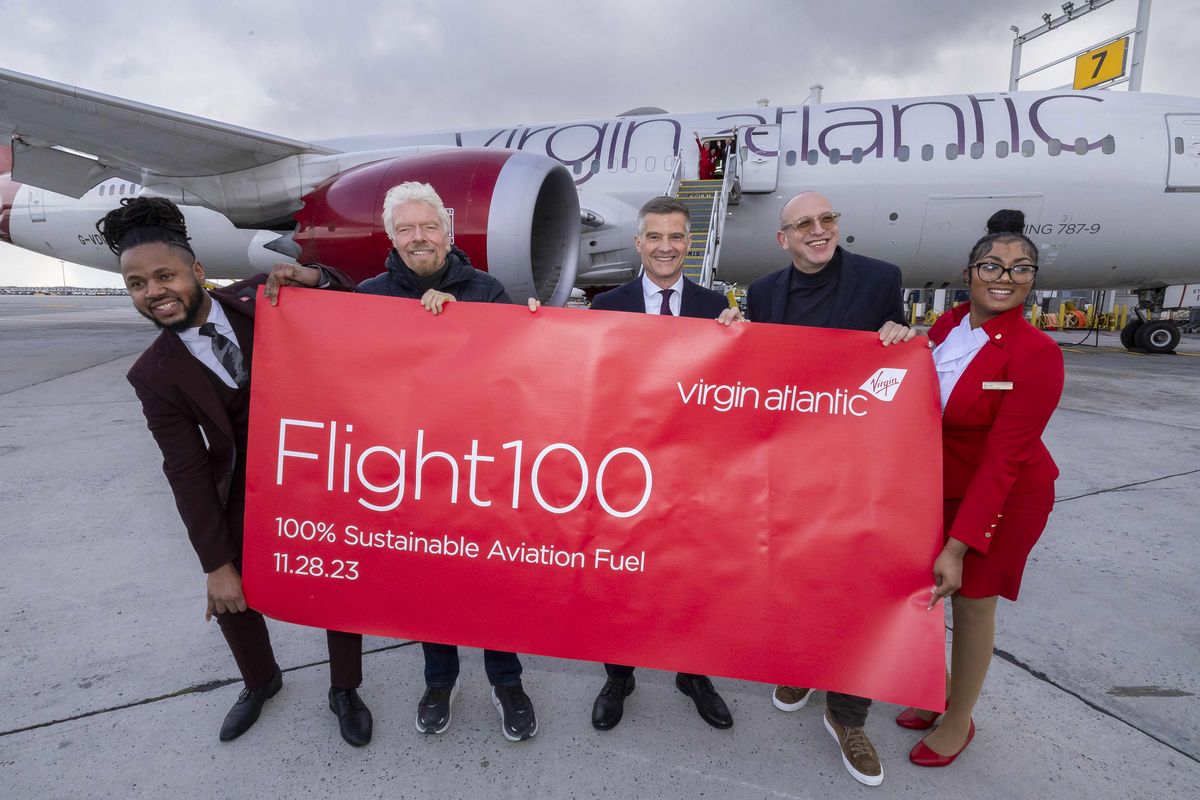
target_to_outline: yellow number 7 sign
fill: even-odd
[[[1080,55],[1076,60],[1075,65],[1073,88],[1077,90],[1089,88],[1121,77],[1125,74],[1128,37],[1126,36]]]

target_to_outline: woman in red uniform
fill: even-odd
[[[699,180],[711,180],[714,176],[714,162],[710,144],[703,143],[698,134],[694,131],[694,136],[699,152],[698,174]]]
[[[937,727],[912,749],[909,760],[921,766],[948,766],[969,743],[976,732],[971,716],[992,658],[997,597],[1016,600],[1026,559],[1041,534],[1053,505],[1057,468],[1040,437],[1061,396],[1064,380],[1063,359],[1058,344],[1024,320],[1023,307],[1037,273],[1037,248],[1022,233],[1025,219],[1020,211],[1000,211],[988,221],[989,233],[975,244],[964,273],[971,299],[941,317],[929,331],[939,378],[943,411],[944,525],[946,544],[934,563],[934,601],[952,594],[953,633],[948,706]],[[897,716],[899,726],[921,730],[933,728],[939,714],[909,709]]]

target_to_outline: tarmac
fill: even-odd
[[[1101,334],[1097,345],[1065,346],[1067,389],[1045,437],[1061,469],[1055,512],[1026,572],[1020,603],[1000,602],[994,662],[975,714],[978,735],[952,767],[938,771],[911,766],[905,755],[921,735],[891,723],[899,708],[876,703],[866,727],[884,763],[884,784],[872,789],[852,781],[821,722],[822,695],[797,713],[773,709],[770,686],[717,678],[736,721],[728,732],[705,726],[667,673],[642,669],[619,728],[601,733],[589,725],[591,703],[604,680],[599,665],[526,656],[524,681],[541,723],[536,739],[513,745],[502,738],[477,651],[466,650],[453,725],[444,736],[421,736],[414,729],[415,706],[423,690],[420,648],[411,643],[367,637],[362,696],[375,714],[374,740],[361,750],[343,743],[325,700],[328,678],[323,635],[281,622],[270,625],[285,683],[254,728],[234,743],[220,744],[216,731],[241,687],[217,626],[203,621],[204,583],[160,468],[161,460],[124,373],[156,333],[121,297],[1,297],[0,301],[0,607],[3,611],[0,677],[0,798],[446,797],[451,798],[822,798],[861,797],[1084,798],[1192,798],[1200,794],[1200,536],[1196,522],[1200,477],[1200,338],[1186,335],[1176,355],[1152,356],[1123,351],[1115,334]],[[1084,334],[1055,334],[1066,344]]]

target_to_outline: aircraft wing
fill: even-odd
[[[251,168],[303,153],[326,154],[336,152],[328,148],[122,99],[0,68],[0,136],[13,136],[13,179],[77,198],[98,182],[118,176],[140,184],[153,183],[153,177],[185,177],[222,174]]]

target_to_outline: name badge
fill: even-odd
[[[986,391],[989,390],[1013,390],[1013,383],[1010,381],[986,381],[982,383],[982,389]]]

